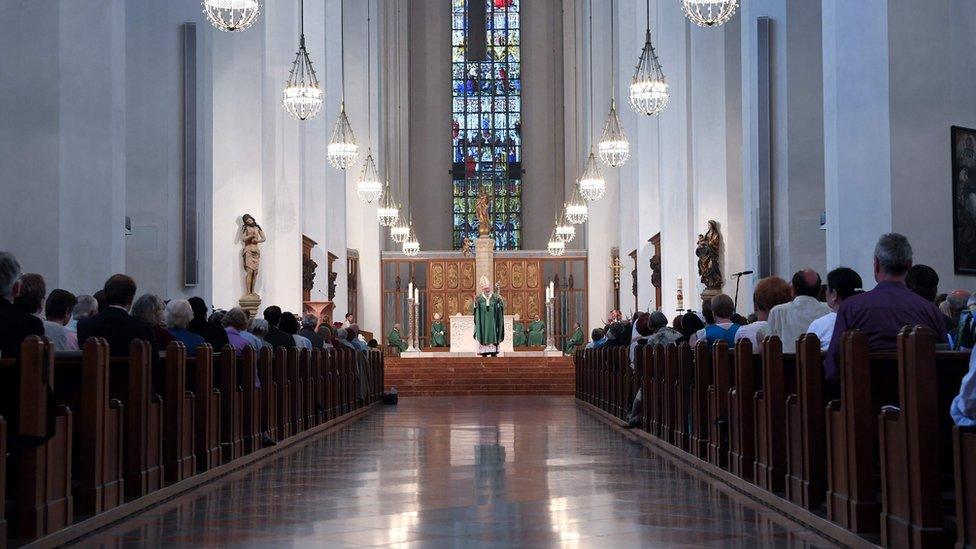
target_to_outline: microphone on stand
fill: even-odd
[[[732,274],[731,277],[734,277],[736,281],[736,288],[734,302],[734,310],[737,311],[737,304],[739,289],[739,283],[742,276],[749,275],[753,274],[754,270],[747,270]]]
[[[746,275],[752,274],[755,272],[752,270],[745,270],[747,271],[743,271],[729,275],[732,277],[740,277]]]

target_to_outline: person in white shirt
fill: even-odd
[[[63,289],[55,289],[49,295],[45,302],[45,334],[51,341],[57,351],[75,351],[79,350],[77,334],[66,329],[66,325],[71,318],[71,314],[76,302],[75,295]]]
[[[811,322],[831,312],[827,304],[817,300],[821,290],[821,278],[817,272],[811,269],[807,269],[796,272],[793,277],[791,283],[795,298],[790,302],[776,306],[770,312],[768,320],[768,335],[776,335],[781,339],[783,353],[794,353],[797,339],[803,334],[807,332]]]
[[[786,281],[779,277],[772,276],[761,279],[757,284],[754,290],[754,309],[757,320],[740,328],[735,335],[735,342],[748,338],[752,344],[754,354],[761,354],[763,341],[768,332],[768,318],[771,310],[778,305],[790,302],[793,298],[791,287]]]
[[[969,370],[962,380],[959,394],[954,399],[951,404],[950,411],[950,415],[957,426],[976,426],[976,352],[971,354]]]
[[[825,315],[813,321],[807,329],[807,333],[811,333],[817,336],[821,343],[821,350],[826,351],[830,344],[838,310],[844,300],[861,292],[862,280],[858,273],[852,269],[845,267],[840,267],[829,272],[827,278],[827,289],[826,294],[827,304],[831,311]]]

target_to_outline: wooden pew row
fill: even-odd
[[[8,393],[1,411],[15,420],[9,427],[0,416],[0,451],[8,457],[0,464],[0,494],[15,495],[0,522],[0,547],[9,539],[19,543],[52,534],[76,522],[145,495],[262,448],[266,436],[278,441],[382,399],[383,354],[371,350],[357,372],[357,353],[350,350],[246,350],[238,357],[229,345],[215,355],[209,345],[201,345],[190,358],[181,342],[170,343],[163,358],[152,357],[145,342],[134,341],[127,357],[110,358],[107,342],[94,337],[85,342],[83,351],[55,355],[46,338],[32,337],[24,342],[21,359],[0,359],[0,379]],[[356,381],[361,373],[367,376],[361,389]],[[357,390],[365,391],[365,398],[357,398]],[[284,430],[278,420],[287,419]]]
[[[841,368],[843,377],[839,394],[823,381],[823,357],[818,339],[810,333],[798,339],[796,355],[784,355],[778,337],[766,338],[762,355],[754,355],[748,340],[731,351],[719,341],[710,351],[703,343],[692,353],[686,345],[639,349],[635,359],[644,397],[640,427],[661,441],[730,472],[778,498],[783,509],[793,505],[827,517],[849,531],[864,536],[879,532],[882,545],[896,547],[937,547],[946,545],[955,522],[959,547],[972,547],[976,532],[976,429],[953,429],[947,408],[969,366],[969,353],[935,351],[934,334],[923,328],[902,331],[897,353],[868,353],[865,335],[853,331],[843,336]],[[627,405],[627,391],[612,391],[621,361],[613,348],[577,352],[578,398],[611,413]],[[955,510],[943,504],[941,490],[955,474]]]

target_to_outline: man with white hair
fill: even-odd
[[[13,303],[20,293],[21,286],[20,282],[21,270],[20,265],[14,256],[7,252],[0,252],[0,357],[7,358],[14,358],[19,356],[21,343],[30,335],[43,336],[45,332],[43,322],[36,316],[27,313],[15,307]]]
[[[66,326],[66,330],[77,334],[77,324],[79,320],[91,317],[97,314],[98,310],[98,302],[96,298],[90,295],[81,295],[77,297],[77,301],[72,311],[72,318]]]
[[[179,341],[185,346],[187,352],[187,356],[193,357],[199,345],[205,343],[205,339],[201,336],[192,332],[188,328],[189,324],[194,318],[192,307],[188,301],[184,299],[174,299],[167,304],[165,310],[167,328],[174,340]]]
[[[913,257],[912,249],[906,237],[896,233],[882,235],[876,246],[874,256],[874,273],[877,284],[873,290],[846,298],[839,308],[825,363],[825,373],[828,379],[839,379],[840,356],[842,336],[847,330],[856,329],[867,334],[870,351],[895,351],[897,334],[905,326],[923,325],[935,332],[938,341],[946,342],[946,328],[942,313],[933,303],[909,290],[905,283],[906,274],[912,265]]]

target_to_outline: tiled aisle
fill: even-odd
[[[317,440],[259,468],[246,470],[121,524],[83,544],[184,545],[321,546],[333,547],[399,544],[428,547],[579,546],[606,548],[664,546],[746,547],[827,544],[808,531],[794,531],[776,515],[750,502],[729,496],[626,438],[575,406],[571,397],[404,397],[398,407],[383,407],[340,431]]]

